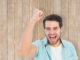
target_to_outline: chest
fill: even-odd
[[[54,50],[52,48],[53,52],[51,52],[51,48],[47,46],[47,47],[40,47],[40,49],[38,55],[35,60],[55,60],[55,58],[54,57],[57,56],[56,58],[59,57],[60,59],[56,59],[56,60],[60,60],[61,59],[61,60],[67,60],[67,58],[69,58],[70,53],[68,54],[69,50],[67,50],[62,48],[58,50],[58,49],[57,50],[55,49]],[[58,56],[57,56],[58,55]],[[53,57],[53,58],[52,58]]]
[[[62,60],[62,46],[57,46],[59,47],[50,47],[51,53],[51,59],[54,60]]]

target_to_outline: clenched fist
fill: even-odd
[[[35,9],[33,13],[32,20],[33,18],[35,22],[39,21],[44,15],[43,11],[39,10],[40,9]]]

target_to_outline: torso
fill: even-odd
[[[52,56],[51,54],[51,56],[52,60],[62,60],[62,45],[61,43],[58,47],[54,47],[50,46]]]

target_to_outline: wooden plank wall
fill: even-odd
[[[19,51],[20,47],[21,37],[30,19],[32,15],[33,10],[36,8],[40,9],[41,10],[45,13],[45,16],[53,13],[58,14],[61,16],[62,16],[64,25],[64,30],[62,36],[65,39],[71,41],[74,45],[77,51],[77,52],[79,59],[80,60],[80,47],[79,49],[80,43],[80,0],[0,0],[0,60],[34,60],[34,58],[22,57],[20,56]],[[44,36],[44,31],[43,27],[42,22],[43,19],[40,19],[42,20],[38,22],[35,27],[34,32],[34,36],[33,41],[38,39],[42,39]]]

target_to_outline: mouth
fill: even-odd
[[[54,35],[53,36],[49,36],[51,42],[52,40],[53,42],[56,41],[56,37],[58,36]]]

